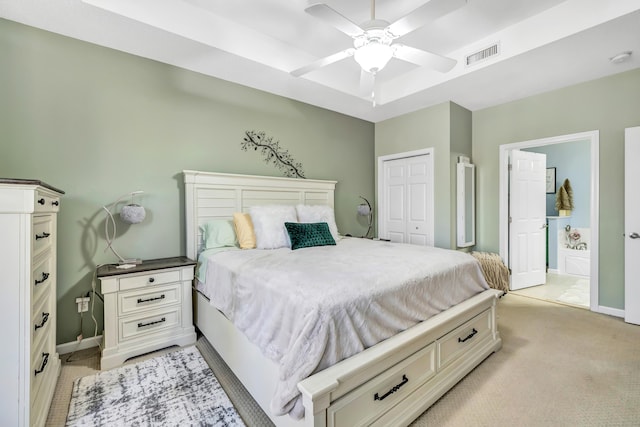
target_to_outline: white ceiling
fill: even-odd
[[[296,0],[0,0],[0,17],[234,82],[374,122],[451,100],[472,111],[558,88],[640,67],[640,0],[468,0],[467,4],[399,39],[404,44],[454,58],[459,61],[452,71],[444,74],[394,59],[376,77],[377,106],[359,93],[360,69],[351,57],[300,77],[290,76],[290,71],[352,46],[350,37],[303,11],[314,1]],[[376,0],[376,18],[392,22],[425,4],[426,0]],[[357,24],[370,20],[370,0],[325,0],[326,4]],[[464,57],[497,42],[500,46],[500,54],[468,68],[464,63]],[[623,51],[634,51],[629,61],[618,64],[610,63],[609,58]]]

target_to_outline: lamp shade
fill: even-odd
[[[370,40],[369,42],[357,48],[354,53],[354,59],[362,68],[364,70],[371,73],[375,73],[383,69],[392,57],[393,55],[393,50],[390,45],[382,43],[377,40]]]
[[[371,212],[371,208],[366,204],[360,204],[357,209],[358,215],[362,216],[366,216],[370,214]]]
[[[137,204],[129,204],[122,207],[120,214],[121,219],[126,223],[135,224],[142,222],[146,216],[146,212],[144,207]]]

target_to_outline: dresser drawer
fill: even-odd
[[[436,345],[433,343],[400,362],[382,374],[366,383],[339,399],[327,409],[328,420],[328,427],[347,427],[368,425],[378,418],[435,375],[436,369]]]
[[[54,220],[52,215],[38,215],[32,217],[32,242],[33,248],[32,255],[35,259],[38,255],[51,247],[55,239]]]
[[[457,358],[465,349],[482,341],[487,337],[491,335],[491,320],[490,311],[487,310],[472,319],[438,340],[439,362],[439,368],[443,367]]]
[[[31,355],[31,368],[30,372],[31,378],[31,392],[32,405],[35,398],[42,386],[50,376],[51,368],[55,355],[52,351],[52,334],[46,334],[38,345],[33,347]]]
[[[123,341],[142,338],[145,335],[149,335],[166,330],[179,327],[181,320],[181,307],[177,306],[164,310],[159,310],[145,315],[123,318],[119,319],[119,327],[120,335],[119,340]]]
[[[36,191],[34,194],[34,212],[58,212],[60,205],[60,197],[56,196],[40,191]]]
[[[48,294],[54,287],[50,285],[55,281],[54,270],[54,262],[53,255],[49,254],[37,263],[32,270],[31,285],[33,288],[33,301],[37,301],[41,299],[43,294]]]
[[[155,286],[139,290],[123,292],[118,294],[119,300],[118,304],[119,308],[118,315],[127,315],[150,310],[175,304],[181,303],[181,286],[179,282],[175,284],[160,287]]]
[[[51,293],[51,289],[48,289],[48,292],[43,293],[40,299],[36,300],[32,310],[31,332],[32,336],[32,348],[38,347],[44,338],[51,335],[51,331],[53,320],[53,307],[52,309],[53,299]]]
[[[155,286],[168,283],[177,282],[180,280],[180,271],[174,270],[175,271],[155,272],[152,274],[147,274],[123,278],[119,278],[119,291],[128,290],[140,288],[151,285]]]

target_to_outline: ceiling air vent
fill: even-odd
[[[482,61],[499,54],[499,43],[496,43],[488,47],[477,52],[471,54],[466,57],[466,65],[469,66]]]

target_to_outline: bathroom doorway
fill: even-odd
[[[598,284],[597,243],[598,214],[597,210],[598,186],[598,131],[583,133],[507,144],[500,147],[500,214],[500,253],[507,263],[509,254],[508,225],[509,214],[508,209],[508,153],[514,149],[542,153],[547,156],[547,169],[554,178],[552,188],[547,190],[547,264],[546,283],[513,292],[532,297],[563,303],[598,311]],[[561,215],[555,208],[555,199],[560,187],[568,177],[573,192],[574,208],[569,215]]]

